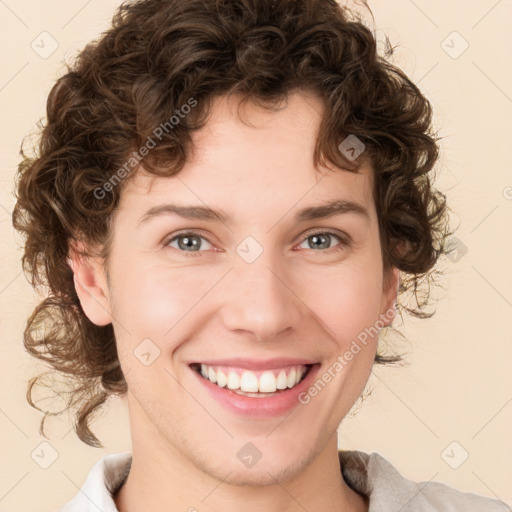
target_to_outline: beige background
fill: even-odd
[[[512,159],[511,155],[512,111],[511,35],[512,2],[508,0],[457,1],[397,0],[371,3],[379,33],[387,32],[393,44],[400,43],[395,59],[433,103],[443,148],[438,186],[446,192],[455,215],[453,222],[460,225],[456,236],[468,251],[459,258],[443,260],[445,292],[438,291],[437,314],[429,321],[405,319],[403,330],[411,342],[396,348],[409,350],[408,367],[394,369],[376,368],[370,382],[375,390],[356,415],[344,421],[340,433],[340,447],[378,452],[389,459],[408,478],[418,481],[438,480],[458,488],[512,502],[512,379],[510,370],[512,357],[512,236]],[[76,495],[93,463],[107,453],[130,450],[127,412],[122,401],[113,401],[92,427],[105,444],[106,450],[90,448],[76,438],[65,416],[47,421],[49,441],[39,434],[40,413],[25,403],[26,381],[43,368],[24,352],[21,339],[25,321],[38,300],[21,272],[19,239],[11,227],[13,177],[22,138],[35,131],[37,119],[44,116],[46,97],[54,80],[63,72],[62,59],[71,59],[78,49],[105,29],[119,0],[0,1],[0,39],[3,56],[0,84],[2,123],[0,206],[1,271],[0,276],[0,345],[3,364],[0,413],[1,444],[0,511],[50,512]],[[59,43],[56,52],[42,59],[30,45],[45,30]],[[30,455],[48,441],[59,456],[47,470],[40,467]],[[464,449],[470,456],[457,470],[450,467],[462,457]],[[444,449],[455,440],[459,444],[443,458]],[[466,41],[469,47],[458,56]]]

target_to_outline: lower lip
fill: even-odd
[[[272,396],[264,397],[249,397],[240,395],[225,387],[221,388],[203,377],[196,371],[191,368],[191,370],[211,394],[213,398],[232,411],[238,414],[256,417],[273,417],[282,415],[288,413],[295,407],[300,405],[299,399],[299,395],[307,390],[311,385],[321,365],[317,363],[312,366],[304,379],[296,386],[280,392]]]

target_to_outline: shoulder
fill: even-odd
[[[399,510],[403,512],[425,512],[429,511],[462,512],[511,512],[511,507],[499,500],[477,494],[461,491],[437,481],[429,481],[415,482],[406,478],[386,459],[378,453],[366,453],[358,451],[349,451],[341,450],[339,454],[340,463],[344,480],[355,490],[368,496],[370,504],[369,512],[383,512],[389,510]]]

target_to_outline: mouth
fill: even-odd
[[[277,368],[261,371],[254,371],[242,368],[213,365],[201,363],[192,363],[189,367],[205,380],[219,388],[223,388],[241,396],[256,398],[266,398],[278,395],[299,386],[307,377],[315,364],[302,364]]]

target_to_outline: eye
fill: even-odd
[[[193,232],[183,232],[185,233],[180,233],[174,236],[166,242],[165,241],[164,246],[170,246],[184,252],[200,252],[200,248],[202,247],[202,240],[206,241],[207,244],[211,244],[206,238],[197,233]],[[177,241],[177,247],[174,247],[170,244]]]
[[[212,248],[212,244],[208,239],[196,232],[192,231],[189,231],[176,234],[162,244],[166,247],[171,247],[181,252],[190,253],[199,253]],[[301,244],[308,243],[310,249],[319,249],[326,252],[329,249],[342,250],[349,245],[349,241],[345,239],[342,235],[329,231],[324,230],[307,234]],[[340,243],[333,247],[331,246],[333,239],[337,239]],[[204,243],[201,241],[205,241],[210,247],[203,248]],[[174,243],[178,244],[173,246]]]
[[[310,247],[308,248],[327,250],[331,248],[331,243],[333,238],[339,240],[341,243],[335,246],[335,250],[341,250],[349,244],[342,236],[331,231],[319,231],[307,234],[304,240],[301,245],[305,243],[308,243]]]

